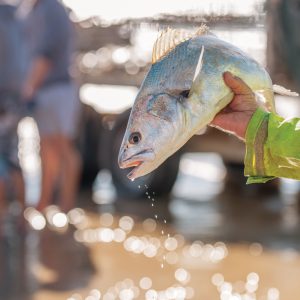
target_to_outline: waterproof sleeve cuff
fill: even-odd
[[[269,113],[258,108],[252,117],[248,125],[246,133],[246,152],[244,161],[245,167],[244,174],[249,177],[246,184],[255,183],[263,183],[275,177],[266,176],[264,165],[264,145],[267,138],[268,130]]]

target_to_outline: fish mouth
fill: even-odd
[[[130,157],[123,160],[119,160],[119,165],[121,169],[132,168],[133,166],[133,168],[127,176],[129,179],[133,180],[138,177],[142,176],[143,175],[138,175],[138,173],[141,168],[144,164],[146,162],[152,161],[155,159],[155,155],[153,150],[151,149],[146,149],[132,155]]]
[[[137,174],[141,167],[143,163],[144,162],[138,162],[138,165],[133,168],[127,175],[128,178],[133,181],[134,180],[138,177],[141,177],[137,175]]]

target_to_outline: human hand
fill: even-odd
[[[255,97],[254,92],[250,89],[246,83],[239,78],[233,75],[229,72],[225,72],[223,75],[224,81],[234,94],[232,101],[220,112],[216,115],[214,119],[210,125],[224,131],[232,133],[244,141],[248,124],[252,116],[258,107]]]

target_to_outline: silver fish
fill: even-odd
[[[153,51],[152,65],[140,89],[133,106],[120,150],[118,161],[121,168],[135,167],[127,176],[132,180],[151,172],[160,165],[170,156],[180,148],[194,135],[210,123],[218,112],[224,108],[232,99],[233,93],[225,84],[223,80],[223,72],[228,71],[244,80],[247,84],[262,100],[265,107],[271,111],[275,111],[272,82],[267,72],[260,64],[236,47],[218,38],[210,33],[206,26],[202,26],[196,33],[191,33],[181,30],[168,29],[162,33],[155,43]],[[283,88],[282,92],[289,92]]]

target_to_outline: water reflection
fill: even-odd
[[[214,154],[187,154],[182,157],[179,176],[170,199],[157,199],[145,187],[145,198],[135,201],[128,199],[115,199],[109,175],[106,170],[99,178],[107,178],[100,184],[94,186],[98,197],[92,213],[82,208],[76,208],[64,215],[57,206],[50,206],[43,214],[32,208],[27,208],[24,215],[29,224],[27,239],[22,238],[17,246],[6,242],[1,245],[2,256],[0,259],[3,266],[1,293],[13,297],[13,286],[6,281],[14,277],[16,287],[20,283],[19,293],[28,292],[28,299],[40,300],[61,299],[203,299],[278,299],[284,294],[288,300],[290,293],[298,293],[298,284],[294,280],[283,283],[282,274],[289,272],[291,265],[299,266],[299,241],[296,234],[299,223],[299,217],[295,209],[295,196],[298,190],[291,181],[282,182],[282,192],[268,199],[248,192],[228,190],[225,183],[226,173],[222,160]],[[287,242],[289,249],[273,253],[265,246],[284,247]],[[239,241],[248,240],[254,243],[236,246],[221,241]],[[18,239],[15,231],[10,238],[15,243]]]
[[[260,243],[233,245],[219,241],[210,242],[198,238],[204,233],[199,229],[197,239],[190,240],[177,232],[187,231],[175,221],[176,229],[169,222],[165,223],[163,219],[157,220],[154,216],[145,218],[130,214],[105,212],[105,204],[101,213],[92,213],[80,208],[74,209],[66,215],[61,213],[57,207],[51,205],[43,215],[29,207],[25,212],[25,216],[30,224],[26,238],[16,239],[16,234],[12,235],[14,242],[1,243],[1,256],[0,254],[2,278],[1,295],[8,295],[6,299],[13,299],[12,286],[8,281],[13,277],[14,287],[20,284],[19,292],[15,288],[14,293],[28,293],[28,299],[40,300],[65,299],[201,299],[209,294],[209,299],[243,299],[252,300],[263,299],[270,300],[282,298],[290,300],[289,295],[298,291],[297,276],[282,283],[284,276],[292,266],[297,275],[300,268],[299,253],[291,248],[283,251],[275,252],[263,247]],[[148,208],[152,200],[145,198],[143,205]],[[199,210],[198,220],[202,220],[204,211]],[[256,238],[261,238],[261,233],[256,232]],[[271,234],[276,245],[278,239]],[[238,218],[235,224],[241,224]]]
[[[239,300],[243,299],[250,300],[254,300],[261,299],[257,297],[257,291],[259,287],[259,282],[260,278],[258,274],[254,272],[247,274],[246,282],[238,281],[233,284],[225,281],[223,275],[219,273],[214,274],[212,277],[212,282],[217,288],[220,295],[220,299],[230,299]],[[263,299],[270,300],[280,300],[280,292],[275,288],[270,288],[264,293]]]

